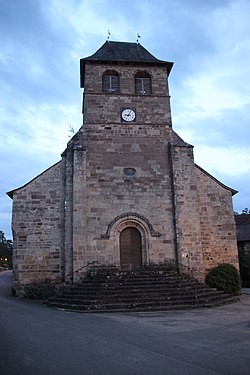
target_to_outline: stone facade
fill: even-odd
[[[12,220],[13,242],[13,287],[17,294],[23,285],[32,281],[47,278],[57,278],[60,273],[60,192],[58,188],[60,185],[60,163],[57,163],[27,184],[13,192],[13,215]]]
[[[238,260],[238,254],[236,246],[237,242],[236,235],[236,227],[232,204],[232,198],[230,190],[199,167],[196,166],[196,176],[198,192],[197,199],[199,210],[202,245],[205,270],[209,270],[219,263],[230,263],[239,269]]]
[[[84,274],[86,264],[95,261],[102,265],[112,265],[121,266],[121,235],[125,229],[136,228],[139,233],[142,266],[153,262],[157,264],[171,259],[192,270],[198,279],[203,279],[207,270],[221,262],[228,262],[238,266],[234,217],[232,207],[232,194],[236,192],[225,186],[194,164],[193,147],[182,140],[172,129],[169,93],[167,79],[170,65],[159,60],[121,61],[112,57],[111,61],[105,58],[83,60],[84,96],[83,100],[84,124],[69,142],[60,162],[23,187],[9,193],[13,200],[14,266],[15,282],[14,287],[18,293],[24,284],[38,278],[48,277],[74,281]],[[116,93],[103,93],[102,76],[111,69],[119,75],[120,90]],[[135,75],[146,73],[151,77],[152,91],[150,95],[138,95],[135,91]],[[125,108],[132,108],[136,114],[135,122],[124,122],[121,118],[121,111]],[[111,42],[103,48],[122,47],[126,44]],[[128,47],[141,48],[130,43]]]

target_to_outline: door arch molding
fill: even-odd
[[[127,214],[125,215],[121,215],[112,221],[112,225],[110,225],[108,237],[102,237],[105,238],[109,238],[113,242],[114,250],[114,259],[116,259],[115,265],[120,266],[120,234],[125,228],[132,227],[136,228],[139,232],[141,237],[142,264],[141,266],[149,264],[149,237],[152,235],[147,222],[144,221],[140,215]]]
[[[139,223],[144,223],[148,229],[152,237],[161,237],[161,233],[155,231],[152,225],[149,220],[145,217],[137,213],[133,212],[126,212],[128,213],[124,213],[115,217],[108,225],[106,233],[101,235],[101,238],[110,238],[110,234],[112,229],[112,227],[116,225],[116,223],[123,222],[121,221],[132,219],[130,220],[141,222]]]

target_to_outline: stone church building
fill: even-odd
[[[84,90],[83,99],[83,125],[68,143],[66,150],[62,153],[60,161],[23,186],[7,193],[13,200],[13,213],[12,224],[14,244],[14,289],[18,295],[24,284],[32,281],[47,278],[75,281],[85,273],[87,263],[95,261],[100,265],[114,265],[124,269],[142,267],[151,263],[158,264],[170,260],[190,269],[197,278],[202,280],[209,269],[224,261],[238,267],[238,262],[235,223],[232,205],[232,196],[237,192],[226,186],[193,162],[193,146],[182,140],[172,128],[168,79],[173,63],[157,59],[138,43],[106,41],[94,54],[80,60],[81,86]]]

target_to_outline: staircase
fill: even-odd
[[[57,295],[48,299],[45,303],[49,306],[72,311],[89,312],[112,312],[147,311],[162,311],[214,307],[223,304],[235,302],[240,299],[235,296],[231,296],[196,281],[187,277],[182,276],[176,271],[171,271],[158,268],[152,269],[145,269],[130,271],[123,271],[115,269],[102,269],[95,271],[91,271],[88,275],[80,284],[74,285],[63,290]]]

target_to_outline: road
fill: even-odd
[[[153,313],[107,314],[71,313],[60,310],[49,308],[39,303],[10,296],[11,271],[0,272],[0,375],[7,375],[140,375],[213,375],[217,374],[234,375],[249,375],[250,371],[250,295],[243,294],[241,302],[213,309],[186,311]]]

